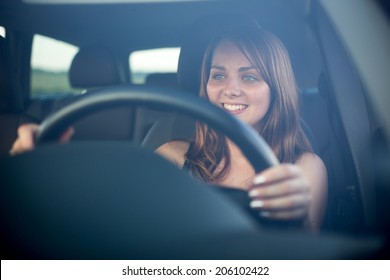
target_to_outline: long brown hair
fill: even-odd
[[[213,54],[216,47],[223,39],[234,43],[258,70],[269,87],[271,92],[271,100],[269,108],[261,123],[260,134],[270,146],[280,162],[287,162],[294,163],[306,152],[312,152],[312,148],[303,131],[300,124],[300,113],[298,93],[290,60],[286,49],[280,40],[273,34],[268,32],[257,26],[237,26],[219,34],[209,45],[204,55],[201,73],[200,97],[208,99],[207,86]],[[230,156],[227,145],[226,138],[203,123],[198,122],[196,126],[196,133],[194,142],[190,147],[186,156],[190,171],[195,176],[206,182],[215,183],[224,177],[230,168]]]

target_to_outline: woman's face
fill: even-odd
[[[220,42],[214,51],[211,64],[210,74],[207,85],[207,93],[210,101],[250,125],[258,131],[260,130],[260,122],[267,112],[270,105],[271,96],[269,87],[263,79],[257,69],[252,65],[241,51],[231,42],[226,40]]]

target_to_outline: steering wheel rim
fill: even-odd
[[[151,87],[125,86],[115,86],[96,90],[89,93],[91,95],[84,98],[61,109],[46,119],[41,125],[36,140],[37,146],[47,143],[56,141],[64,130],[72,123],[90,114],[108,107],[139,106],[145,106],[149,107],[176,111],[204,122],[224,134],[237,144],[257,172],[276,165],[279,163],[271,148],[255,130],[215,105],[207,101],[189,94],[178,90],[166,89]]]

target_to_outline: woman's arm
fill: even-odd
[[[304,174],[309,182],[311,195],[310,193],[311,198],[308,215],[308,221],[311,228],[315,230],[319,230],[321,225],[322,224],[326,209],[328,193],[328,180],[326,168],[323,162],[319,157],[314,154],[304,154],[301,158],[296,164],[301,167]]]
[[[184,164],[185,158],[185,156],[187,152],[189,147],[189,143],[184,141],[171,141],[162,145],[155,150],[156,153],[162,156],[176,165],[180,168],[182,168]]]

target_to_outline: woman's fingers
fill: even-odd
[[[257,185],[252,187],[249,192],[249,196],[252,198],[258,198],[263,199],[286,195],[308,191],[309,187],[307,183],[300,177],[293,177],[283,180],[281,180],[268,184]]]
[[[281,180],[284,180],[302,175],[302,171],[298,166],[290,164],[281,164],[281,165],[271,168],[265,170],[259,174],[258,174],[254,177],[253,182],[252,182],[254,186],[256,185],[271,184]]]
[[[253,179],[253,183],[249,191],[249,196],[253,199],[258,198],[262,199],[290,195],[296,193],[307,193],[309,190],[309,184],[301,169],[297,166],[290,164],[283,164],[278,166],[264,171],[258,175]]]
[[[10,151],[10,155],[15,155],[24,152],[32,150],[35,148],[35,138],[37,134],[39,129],[39,125],[35,124],[23,124],[18,129],[18,137],[14,143]],[[59,139],[59,143],[65,143],[69,141],[73,135],[74,131],[73,127],[69,127],[61,136]]]
[[[301,169],[297,166],[290,164],[284,164],[264,171],[254,178],[253,183],[249,192],[249,196],[251,200],[250,204],[251,208],[258,210],[260,216],[275,219],[286,220],[291,219],[300,218],[306,215],[310,204],[310,190],[308,182]]]
[[[30,149],[34,148],[35,144],[35,137],[38,131],[39,127],[38,125],[34,124],[25,124],[27,125],[22,125],[22,126],[18,128],[18,134],[22,147],[24,147]]]
[[[11,155],[13,155],[27,151],[34,149],[35,145],[35,136],[38,132],[39,126],[35,124],[24,124],[18,128],[18,137],[17,139],[14,143],[10,152]]]
[[[297,194],[281,197],[271,199],[261,200],[256,199],[251,201],[250,206],[251,208],[259,211],[259,215],[262,217],[271,219],[284,220],[303,218],[307,215],[310,202],[310,197],[305,194]]]
[[[266,211],[270,211],[287,210],[302,207],[307,207],[310,201],[309,196],[305,193],[301,193],[297,194],[289,195],[268,199],[259,199],[255,198],[249,203],[252,208]]]

